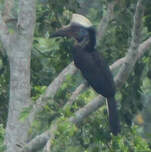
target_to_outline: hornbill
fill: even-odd
[[[98,53],[95,47],[96,43],[96,33],[90,21],[85,17],[79,14],[73,14],[72,17],[70,24],[60,29],[56,32],[53,34],[49,36],[52,37],[66,37],[71,38],[72,36],[75,40],[75,44],[72,50],[72,55],[74,60],[74,64],[75,64],[77,68],[79,68],[83,76],[88,82],[93,89],[98,93],[102,95],[107,98],[109,119],[110,127],[113,134],[116,135],[119,133],[120,129],[119,121],[118,116],[115,99],[114,100],[115,92],[115,87],[113,79],[113,77],[109,68],[109,67],[102,56]]]

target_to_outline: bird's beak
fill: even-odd
[[[57,31],[51,35],[50,36],[51,38],[56,37],[66,37],[64,36],[69,37],[73,36],[72,35],[72,32],[71,27],[72,26],[69,25],[65,26],[61,28]]]

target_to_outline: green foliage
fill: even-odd
[[[55,133],[56,137],[53,141],[52,152],[58,152],[60,151],[65,152],[71,151],[76,152],[82,151],[83,152],[96,152],[100,151],[107,152],[123,152],[140,151],[145,150],[146,152],[150,150],[148,144],[141,136],[139,131],[140,127],[134,125],[134,118],[137,113],[142,110],[144,106],[141,99],[142,93],[142,86],[145,82],[142,81],[146,76],[149,66],[150,60],[148,55],[142,60],[138,62],[134,70],[125,84],[122,89],[118,91],[116,98],[117,99],[120,111],[120,118],[122,131],[119,136],[115,137],[110,134],[110,130],[108,122],[106,106],[104,106],[76,127],[68,121],[68,118],[72,116],[75,112],[93,99],[97,95],[92,89],[88,89],[80,95],[72,106],[68,106],[63,110],[62,108],[69,99],[72,93],[83,80],[78,72],[75,76],[67,76],[66,80],[61,87],[54,98],[45,106],[43,111],[39,114],[34,122],[30,132],[31,138],[47,129],[48,129],[55,119],[59,119],[58,125],[58,129]],[[32,52],[32,97],[35,101],[39,96],[65,66],[70,63],[72,59],[71,54],[72,44],[72,40],[56,38],[57,39],[49,39],[49,35],[62,25],[68,24],[72,13],[76,11],[79,6],[78,2],[85,3],[85,1],[83,0],[77,2],[76,0],[70,1],[49,1],[49,0],[42,3],[38,3],[37,8],[37,21],[33,47]],[[109,64],[113,63],[117,59],[125,56],[130,44],[134,13],[136,4],[136,0],[131,1],[129,0],[120,0],[118,4],[114,9],[115,17],[110,23],[104,38],[98,45],[98,49],[103,55]],[[97,27],[103,14],[106,13],[106,4],[112,1],[108,0],[96,1],[97,2],[92,3],[91,7],[87,8],[87,16],[93,23]],[[143,39],[148,38],[148,31],[144,28],[145,35]]]
[[[2,124],[0,124],[0,152],[4,152],[5,148],[4,144],[4,140],[5,130]]]
[[[113,137],[112,143],[110,149],[111,147],[112,151],[123,152],[130,152],[130,151],[134,152],[143,151],[148,152],[150,151],[149,147],[147,143],[143,138],[142,140],[142,137],[138,135],[137,128],[139,127],[134,126],[133,127],[130,133],[125,134],[125,136],[123,136]]]
[[[90,116],[81,123],[76,126],[68,121],[69,117],[73,116],[75,112],[93,99],[97,95],[92,89],[88,89],[81,94],[72,106],[68,106],[63,110],[64,106],[71,96],[73,92],[83,81],[80,73],[78,73],[73,76],[68,75],[65,82],[62,85],[53,99],[45,99],[49,102],[40,113],[36,115],[36,118],[29,132],[30,139],[50,128],[55,119],[59,119],[58,124],[58,129],[55,133],[56,137],[53,141],[52,152],[100,152],[137,152],[142,151],[146,152],[151,151],[149,147],[151,137],[150,134],[150,127],[149,129],[145,126],[147,121],[151,121],[149,117],[151,109],[149,105],[151,88],[151,73],[150,69],[151,63],[151,53],[146,53],[144,57],[136,65],[128,80],[118,92],[116,96],[120,112],[121,132],[119,136],[115,137],[111,134],[108,122],[107,111],[106,106],[104,106]],[[87,0],[39,0],[37,4],[37,11],[36,28],[33,40],[32,56],[31,63],[31,87],[32,91],[31,95],[34,102],[32,104],[43,94],[47,87],[56,77],[72,60],[71,52],[73,41],[63,38],[50,39],[49,36],[60,27],[69,23],[72,12],[77,12],[81,9],[87,10],[85,15],[91,20],[96,28],[99,24],[102,17],[107,11],[107,4],[114,0],[97,0],[86,5],[90,8],[80,8],[80,3],[81,4],[85,4]],[[119,0],[119,2],[114,9],[114,19],[110,23],[103,39],[99,44],[97,49],[101,52],[109,64],[111,64],[118,59],[125,56],[130,44],[134,13],[136,4],[136,0]],[[9,69],[7,60],[4,60],[4,55],[0,53],[0,71],[3,70],[0,76],[0,123],[5,125],[7,116],[9,83]],[[150,35],[151,29],[150,14],[150,2],[148,1],[145,8],[145,12],[143,32],[143,40],[147,39]],[[144,120],[145,121],[144,128],[149,131],[145,133],[145,137],[148,138],[148,144],[144,138],[142,126],[135,126],[134,117],[143,109],[145,109]],[[33,106],[24,109],[20,116],[20,120],[23,121],[27,118]],[[0,124],[0,152],[3,151],[4,129]]]
[[[145,140],[139,135],[138,134],[138,128],[137,126],[133,126],[131,130],[127,129],[118,136],[113,136],[109,134],[109,133],[105,131],[105,127],[101,129],[102,125],[99,125],[98,120],[100,121],[100,119],[97,114],[96,116],[95,114],[95,120],[93,115],[93,119],[89,120],[85,123],[82,124],[81,128],[78,128],[69,122],[64,118],[61,119],[58,124],[58,129],[56,133],[55,132],[56,136],[55,140],[53,140],[52,145],[52,150],[53,152],[57,152],[61,149],[62,152],[66,152],[72,150],[73,152],[77,152],[79,150],[83,152],[97,152],[101,151],[106,152],[131,152],[129,151],[135,152],[142,151],[149,152],[150,150],[149,146]],[[101,124],[102,122],[103,124],[103,118],[102,120]]]
[[[145,25],[148,29],[149,32],[151,32],[151,14],[150,16],[151,12],[151,1],[145,1],[145,12],[144,10],[145,18],[144,16],[145,20]]]
[[[74,135],[77,130],[77,127],[73,124],[69,122],[63,117],[61,117],[59,123],[58,124],[58,128],[56,133],[60,138],[60,135],[63,135],[67,140],[71,138],[70,137]]]
[[[143,104],[141,99],[140,101],[141,93],[141,84],[142,86],[141,76],[143,71],[144,65],[143,63],[137,63],[134,69],[134,71],[131,75],[127,81],[124,85],[123,89],[121,91],[122,96],[121,111],[121,118],[122,116],[124,120],[130,127],[132,123],[132,121],[134,117],[137,112],[142,110],[143,108]]]
[[[32,95],[34,96],[32,97],[33,101],[35,101],[39,98],[41,94],[45,92],[46,88],[46,86],[37,86],[33,87]]]
[[[31,113],[32,107],[31,105],[30,107],[24,108],[20,115],[20,116],[19,120],[23,122],[24,122],[29,115],[30,111]]]
[[[124,7],[120,6],[118,10],[115,10],[114,12],[116,15],[114,19],[110,22],[107,32],[106,31],[105,36],[98,46],[98,50],[100,50],[103,55],[108,62],[110,64],[117,60],[117,59],[122,57],[125,56],[125,52],[126,53],[129,46],[129,42],[131,38],[131,35],[133,12],[129,7],[129,10],[126,6],[126,9],[124,5]],[[118,4],[120,5],[120,3]]]
[[[5,126],[7,117],[8,106],[9,94],[8,96],[9,92],[8,94],[9,90],[8,92],[9,88],[9,70],[8,61],[6,55],[2,53],[3,51],[2,47],[1,49],[0,47],[0,63],[1,61],[0,70],[0,104],[1,102],[0,107],[0,124],[4,124]]]

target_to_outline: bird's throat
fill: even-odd
[[[93,51],[94,50],[94,46],[92,46],[89,38],[84,38],[83,40],[79,41],[75,41],[75,46],[77,46],[81,48],[81,49],[86,51],[89,52]]]
[[[75,45],[88,52],[91,52],[95,50],[96,42],[96,34],[94,28],[89,28],[88,31],[89,33],[86,37],[82,37],[84,38],[80,40],[76,40]]]

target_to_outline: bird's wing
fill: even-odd
[[[91,69],[91,74],[88,75],[89,78],[91,78],[91,80],[88,80],[88,81],[96,91],[106,97],[113,96],[114,96],[115,92],[114,81],[113,82],[113,77],[108,65],[107,64],[103,57],[96,51],[92,52],[91,53],[91,62],[89,66],[90,71]]]

